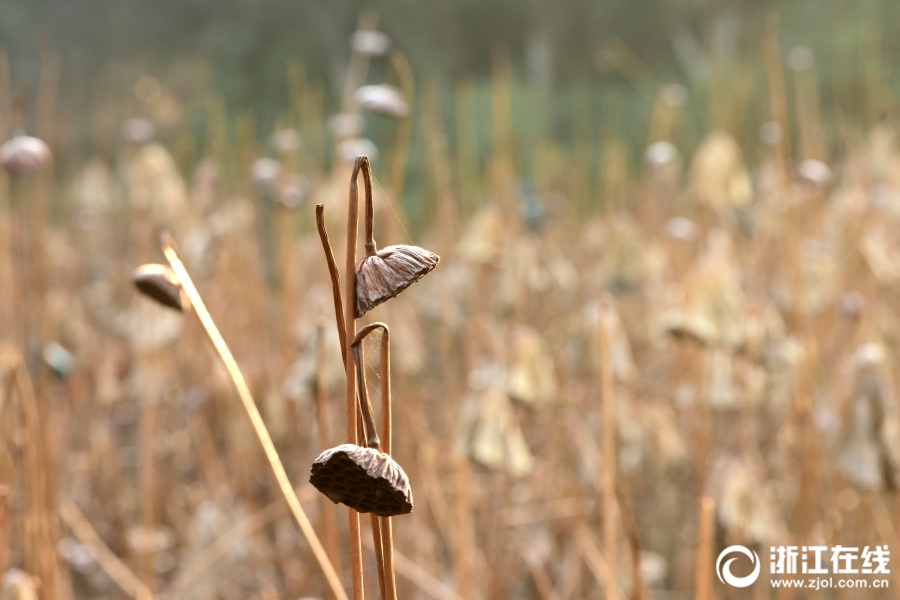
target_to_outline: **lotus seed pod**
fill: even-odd
[[[281,172],[281,166],[278,161],[270,158],[262,158],[255,160],[251,168],[251,175],[254,182],[259,186],[265,188],[271,187],[276,183]]]
[[[126,141],[136,144],[143,144],[153,140],[155,133],[155,128],[148,120],[140,118],[132,118],[124,121],[121,126],[121,134]]]
[[[362,54],[366,54],[374,56],[380,56],[386,54],[390,48],[391,44],[390,38],[382,32],[373,30],[361,30],[354,32],[351,38],[351,46],[353,51]]]
[[[175,309],[181,312],[188,306],[188,301],[174,272],[168,266],[157,264],[146,264],[136,268],[132,275],[132,281],[139,291],[162,305]]]
[[[50,163],[52,156],[50,150],[46,143],[37,138],[24,135],[17,135],[9,140],[0,147],[0,162],[9,175],[14,176],[36,171]]]
[[[832,178],[832,173],[830,168],[823,162],[813,159],[806,159],[800,163],[797,169],[797,177],[801,182],[814,187],[824,187],[828,185]]]
[[[302,144],[302,136],[296,129],[290,128],[279,130],[273,133],[271,140],[273,145],[279,153],[293,152],[300,148]]]
[[[362,447],[351,444],[344,444],[325,451],[313,463],[309,482],[336,504],[342,503],[361,513],[373,513],[378,516],[387,517],[410,513],[413,509],[413,500],[408,477],[399,465],[388,455],[375,449]]]
[[[380,85],[368,85],[360,87],[356,92],[356,100],[360,107],[379,115],[395,118],[402,118],[408,116],[410,107],[401,91],[389,85],[382,84]]]
[[[355,315],[359,318],[376,306],[394,297],[433,269],[441,259],[438,255],[419,247],[406,245],[397,245],[384,248],[373,255],[362,258],[356,265],[356,300]]]

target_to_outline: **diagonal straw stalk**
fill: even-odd
[[[603,425],[602,478],[602,498],[605,557],[609,568],[609,573],[605,583],[606,600],[616,600],[620,598],[617,579],[617,528],[616,513],[617,509],[616,486],[616,435],[615,412],[615,385],[611,349],[611,319],[613,307],[612,295],[605,293],[601,299],[602,309],[600,325],[602,421]]]
[[[171,237],[165,232],[162,237],[163,252],[178,278],[210,340],[218,353],[230,376],[264,450],[283,494],[299,526],[325,575],[333,594],[340,600],[348,600],[339,578],[324,550],[290,483],[286,472],[242,374],[235,360],[210,315],[183,264],[176,253]]]

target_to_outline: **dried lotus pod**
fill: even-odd
[[[386,84],[366,85],[359,88],[355,94],[355,99],[360,107],[379,115],[394,118],[402,118],[408,116],[410,108],[408,103],[399,89]]]
[[[0,163],[9,175],[14,176],[39,170],[51,162],[52,156],[48,145],[38,138],[24,135],[17,135],[0,146]]]
[[[440,260],[438,255],[417,246],[398,245],[387,247],[358,261],[356,265],[356,302],[355,315],[359,318],[376,306],[394,297],[432,270]]]
[[[342,503],[361,513],[371,513],[384,517],[410,513],[413,509],[413,500],[408,477],[399,465],[388,455],[375,449],[362,447],[351,444],[344,444],[324,451],[313,463],[309,482],[336,504]]]
[[[357,168],[362,171],[365,189],[365,245],[366,255],[355,264],[355,317],[359,318],[376,306],[394,297],[433,269],[441,259],[438,255],[417,246],[403,245],[390,246],[378,251],[374,236],[374,208],[371,179],[371,167],[367,157],[361,155],[357,160],[353,177],[355,182]]]
[[[132,281],[139,291],[161,304],[182,312],[188,305],[188,301],[176,276],[170,267],[159,264],[146,264],[136,268],[132,275]]]

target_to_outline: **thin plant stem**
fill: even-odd
[[[392,405],[390,377],[390,331],[387,325],[381,322],[376,322],[362,328],[358,333],[351,346],[355,348],[361,347],[361,343],[365,337],[377,329],[381,329],[382,333],[380,349],[380,361],[382,433],[380,438],[381,446],[376,448],[390,456],[391,451],[392,435]],[[384,582],[383,595],[388,600],[396,600],[395,568],[393,554],[392,526],[390,517],[381,517],[380,522],[383,564]],[[360,378],[360,385],[365,397],[364,406],[369,404],[365,384],[364,369],[357,368],[363,372]],[[362,364],[361,355],[358,364]]]
[[[697,600],[712,600],[712,573],[710,567],[713,560],[713,551],[715,540],[715,502],[712,497],[704,496],[701,500],[699,521],[698,546],[695,569],[695,592]]]
[[[108,548],[87,519],[74,503],[67,501],[59,509],[60,516],[70,527],[74,535],[82,544],[86,551],[97,563],[101,568],[123,591],[136,600],[154,600],[153,592]]]
[[[169,600],[176,600],[188,594],[194,587],[217,562],[249,537],[267,525],[281,518],[285,513],[288,507],[280,500],[276,500],[264,508],[247,517],[216,539],[193,559],[161,596]],[[305,501],[311,500],[315,493],[315,488],[309,485],[300,490],[299,496]]]
[[[355,364],[358,384],[357,401],[361,416],[361,425],[358,429],[358,437],[366,441],[366,447],[380,451],[380,442],[374,420],[372,408],[368,395],[364,367],[365,363],[364,352],[359,344],[353,344],[351,348]],[[383,544],[380,522],[377,515],[370,513],[370,522],[373,538],[373,550],[375,555],[381,598],[385,600]]]
[[[316,369],[315,392],[317,411],[317,422],[320,447],[325,448],[330,448],[329,421],[327,395],[324,378],[325,348],[325,334],[326,320],[322,316],[317,323],[316,334]],[[339,547],[335,523],[333,507],[323,495],[320,499],[321,505],[321,523],[326,553],[337,571],[340,569],[340,560]]]
[[[203,327],[225,366],[261,443],[280,487],[302,532],[307,540],[335,596],[340,600],[348,600],[342,585],[292,487],[286,472],[242,374],[234,358],[223,339],[184,266],[177,254],[170,236],[163,233],[162,245],[164,253],[190,301]]]
[[[347,364],[347,332],[345,322],[343,304],[340,291],[341,285],[340,276],[333,253],[325,226],[324,217],[324,205],[319,203],[316,207],[316,218],[317,228],[326,258],[330,277],[332,282],[333,299],[343,360],[346,370]],[[364,177],[367,193],[367,240],[372,238],[372,247],[374,253],[374,238],[370,228],[374,220],[374,215],[369,216],[368,209],[371,205],[371,181],[369,171],[364,169]],[[379,521],[377,516],[372,515],[371,519],[374,547],[379,549],[383,548],[384,542]],[[379,584],[383,599],[385,598],[383,550],[376,550],[376,559],[379,577]],[[360,436],[365,437],[365,426],[361,417],[357,415],[357,429]],[[371,425],[371,409],[367,398],[365,406],[370,416],[368,429],[373,432],[375,427]],[[357,392],[357,403],[362,407],[362,400]],[[361,356],[356,364],[365,364]]]
[[[8,503],[10,488],[4,484],[0,484],[0,573],[5,573],[9,562],[9,516]],[[0,405],[1,410],[3,405]]]
[[[374,205],[373,198],[371,168],[368,160],[366,160],[362,169],[365,192],[365,246],[366,256],[374,256],[377,252],[377,247],[374,238]]]
[[[359,156],[355,162],[350,181],[346,256],[345,320],[346,340],[354,339],[356,331],[355,312],[356,283],[355,264],[358,239],[359,193],[356,179],[360,169],[368,166],[368,158]],[[349,512],[349,528],[353,600],[364,600],[362,564],[361,541],[359,526],[359,513],[350,507]],[[357,413],[356,380],[352,357],[349,348],[345,345],[344,349],[346,381],[347,436],[349,444],[357,444]]]
[[[319,204],[315,207],[317,228],[323,248],[332,284],[333,299],[342,357],[346,366],[347,353],[346,328],[344,317],[343,303],[341,297],[341,280],[327,232],[325,228],[324,213],[324,204]]]
[[[600,326],[602,412],[603,430],[602,497],[605,553],[609,571],[605,584],[606,600],[616,600],[620,597],[616,580],[617,568],[616,471],[615,387],[612,366],[610,331],[612,304],[612,297],[605,293],[602,302],[602,316]]]

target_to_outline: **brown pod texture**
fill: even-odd
[[[389,517],[413,512],[413,499],[408,478],[400,466],[388,455],[375,449],[362,447],[351,444],[344,444],[325,451],[313,462],[310,479],[311,484],[336,504],[342,503],[361,513],[373,513],[378,516]]]
[[[136,268],[132,275],[132,281],[140,292],[161,304],[179,311],[183,312],[187,302],[177,277],[172,269],[164,265],[156,264],[146,264]]]
[[[441,259],[438,255],[422,248],[408,245],[394,245],[382,249],[376,253],[362,258],[356,265],[356,295],[355,316],[359,318],[376,306],[394,297],[433,269]]]

